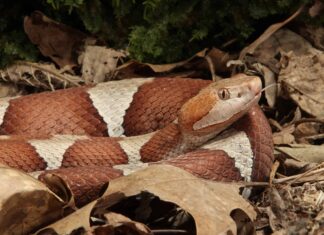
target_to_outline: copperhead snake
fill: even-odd
[[[232,181],[232,180],[263,181],[268,178],[273,160],[273,147],[270,127],[258,104],[262,85],[259,77],[238,74],[231,78],[222,80],[216,83],[198,79],[162,78],[141,78],[103,83],[95,85],[41,93],[18,97],[0,99],[0,135],[0,163],[28,172],[32,172],[45,170],[65,174],[73,181],[86,178],[95,181],[101,179],[114,178],[131,172],[154,162],[174,165],[184,169],[198,176],[206,179]]]

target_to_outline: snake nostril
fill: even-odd
[[[237,96],[239,98],[242,96],[241,93],[238,93]]]

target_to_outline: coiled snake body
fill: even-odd
[[[0,163],[29,172],[47,170],[65,173],[75,180],[84,177],[90,178],[95,174],[94,180],[104,177],[114,178],[146,166],[152,162],[170,164],[183,168],[200,177],[216,180],[243,180],[263,181],[268,177],[273,160],[271,131],[266,119],[257,104],[260,97],[261,83],[259,78],[240,74],[216,83],[197,79],[153,78],[134,79],[104,83],[93,86],[89,86],[3,99],[0,102],[0,133],[2,134],[0,142]]]

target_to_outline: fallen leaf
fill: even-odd
[[[324,5],[322,1],[320,0],[315,0],[314,4],[310,7],[308,13],[309,11],[309,15],[312,17],[315,17],[319,15],[320,15],[320,13],[324,11]]]
[[[301,161],[310,162],[320,163],[324,162],[324,145],[315,145],[295,144],[290,144],[289,147],[277,146],[276,149],[286,154],[291,157],[292,157]]]
[[[290,125],[286,127],[285,127],[279,132],[277,132],[273,133],[273,141],[275,145],[290,144],[295,142],[295,138],[293,134],[291,133],[293,133],[295,129],[294,125]]]
[[[239,59],[241,60],[248,54],[253,54],[256,49],[257,48],[258,48],[260,44],[267,40],[272,34],[281,28],[292,20],[300,14],[304,8],[304,5],[301,5],[295,13],[285,20],[285,21],[274,24],[267,28],[263,34],[252,43],[248,46],[243,49],[240,54]]]
[[[0,82],[0,98],[2,98],[10,96],[17,96],[23,94],[23,93],[22,89],[17,89],[19,88],[15,85],[17,84],[9,83]],[[2,76],[0,69],[0,80]]]
[[[287,95],[295,102],[299,105],[300,108],[310,114],[316,117],[324,118],[324,70],[322,69],[324,65],[324,54],[321,52],[314,49],[310,54],[308,54],[297,56],[293,54],[289,59],[288,66],[280,71],[279,77],[279,81],[282,85],[283,91]]]
[[[252,221],[255,217],[255,213],[251,205],[238,194],[238,186],[234,185],[214,182],[205,182],[193,176],[185,171],[175,167],[166,165],[154,165],[132,174],[128,176],[119,178],[111,181],[109,186],[102,199],[100,204],[97,205],[97,213],[110,207],[125,198],[136,195],[143,191],[147,191],[157,196],[162,200],[174,203],[192,215],[195,221],[197,235],[204,234],[212,234],[229,233],[236,234],[236,224],[230,216],[232,210],[239,209],[245,212]]]
[[[62,234],[66,235],[75,234],[72,232],[79,231],[90,231],[91,212],[93,208],[97,201],[93,201],[85,206],[81,209],[80,209],[60,220],[50,225],[39,230],[34,234],[37,235],[59,234]]]
[[[124,51],[118,51],[113,49],[100,46],[86,46],[84,52],[82,52],[78,59],[78,63],[82,65],[82,77],[86,84],[93,83],[97,83],[105,81],[110,80],[113,76],[117,67],[117,64],[120,59],[127,57],[127,53]]]
[[[74,200],[76,206],[81,207],[90,202],[100,197],[104,190],[107,186],[107,182],[117,177],[123,176],[122,175],[121,171],[113,169],[109,167],[99,166],[88,166],[84,167],[78,167],[64,168],[53,170],[47,170],[41,173],[37,178],[41,181],[46,185],[54,192],[66,201]]]
[[[65,73],[55,68],[54,64],[49,64],[35,63],[24,61],[16,61],[10,66],[0,71],[0,79],[7,82],[11,82],[15,84],[25,85],[30,86],[37,88],[41,88],[45,90],[53,90],[62,88],[73,87],[78,86],[83,83],[82,78]]]
[[[24,18],[24,29],[32,43],[37,45],[40,51],[44,56],[49,57],[58,65],[62,68],[68,66],[71,68],[77,64],[77,60],[76,53],[84,45],[86,40],[91,41],[87,35],[81,32],[66,25],[57,22],[49,18],[39,11],[34,11],[31,15]]]
[[[216,73],[221,72],[221,73],[228,72],[229,70],[226,65],[227,61],[230,59],[230,55],[216,48],[209,49],[205,49],[197,53],[193,56],[186,60],[175,63],[158,65],[158,64],[141,63],[137,61],[130,61],[118,67],[116,71],[118,79],[135,77],[142,76],[172,76],[174,75],[184,77],[188,76],[193,77],[199,77],[200,73],[199,72],[200,70],[205,71],[210,71],[212,75],[211,66],[212,63],[213,68]],[[192,71],[193,70],[195,71],[188,73],[188,71]]]
[[[324,120],[308,118],[304,118],[306,119],[301,119],[295,123],[296,128],[294,132],[294,136],[296,137],[296,142],[302,144],[309,144],[313,143],[317,140],[318,141],[323,140],[324,138],[323,128]]]
[[[258,58],[263,60],[261,61],[273,60],[278,53],[287,52],[293,51],[296,56],[303,55],[307,53],[311,50],[313,50],[313,48],[309,42],[299,35],[290,30],[286,29],[280,29],[272,35],[257,48],[254,53],[254,56]]]
[[[4,235],[8,234],[27,234],[62,217],[64,208],[66,203],[49,190],[46,186],[32,177],[24,173],[17,170],[5,167],[0,167],[0,180],[1,184],[0,205],[0,234]]]
[[[277,97],[277,86],[273,85],[276,84],[276,77],[275,73],[265,66],[262,66],[263,75],[264,79],[264,87],[268,89],[265,90],[265,97],[269,106],[272,108],[275,106]]]
[[[277,231],[281,229],[283,225],[281,224],[286,222],[287,220],[287,214],[281,212],[285,212],[287,210],[287,206],[285,202],[279,192],[276,188],[273,187],[269,189],[269,195],[271,203],[271,206],[268,211],[269,213],[269,222],[271,227],[273,231]]]
[[[133,228],[140,228],[145,230],[146,226],[133,221],[129,224],[125,217],[114,214],[109,214],[114,206],[126,199],[139,195],[145,196],[143,197],[136,197],[146,199],[145,195],[153,195],[159,198],[168,204],[173,203],[188,213],[194,218],[197,235],[204,234],[225,234],[229,232],[232,234],[237,234],[237,229],[248,231],[254,231],[252,222],[255,218],[256,214],[252,206],[239,195],[239,184],[231,184],[219,183],[202,180],[176,167],[165,165],[153,165],[139,171],[123,177],[111,180],[108,189],[101,198],[88,204],[82,208],[62,219],[38,231],[36,235],[47,234],[74,234],[73,231],[80,231],[85,232],[101,227],[98,231],[106,231],[110,227],[109,220],[114,225],[118,225],[123,220]],[[140,210],[126,210],[130,213],[142,216],[149,204],[143,204],[144,207]],[[148,211],[145,217],[149,216],[156,211]],[[175,221],[181,222],[184,218],[179,217]],[[167,227],[164,231],[169,231]]]
[[[311,25],[305,25],[304,27],[300,27],[299,33],[305,38],[312,43],[314,47],[323,51],[324,49],[324,28],[322,27],[315,27]]]
[[[271,188],[269,188],[264,192],[261,204],[258,208],[263,218],[268,218],[268,222],[272,230],[267,232],[271,234],[322,234],[323,221],[315,219],[317,218],[321,218],[321,214],[323,210],[324,200],[324,192],[320,189],[324,187],[323,183],[306,183],[302,185],[294,186],[287,185],[288,182],[278,184]]]
[[[297,173],[301,173],[314,169],[318,164],[312,162],[308,162],[297,160],[293,158],[286,158],[283,164],[283,168],[284,167],[286,171],[291,172]]]

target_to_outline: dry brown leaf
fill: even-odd
[[[304,8],[304,5],[303,5],[299,7],[299,8],[296,12],[287,19],[285,21],[274,24],[267,28],[263,34],[261,36],[248,46],[243,49],[240,54],[239,59],[241,60],[248,54],[253,54],[257,47],[258,49],[259,45],[265,41],[274,33],[288,23],[300,14]]]
[[[117,70],[118,74],[116,75],[118,79],[135,77],[138,76],[158,76],[172,76],[174,72],[176,76],[187,77],[185,76],[198,77],[199,75],[199,70],[205,70],[210,71],[212,75],[213,73],[211,70],[211,63],[215,73],[228,71],[226,64],[229,59],[230,59],[230,55],[216,48],[213,48],[209,50],[205,49],[197,53],[193,56],[186,60],[180,62],[169,64],[161,64],[163,65],[145,63],[141,63],[137,61],[130,61],[118,67]],[[188,71],[194,70],[195,72],[188,73]],[[178,70],[182,70],[182,72],[177,72]]]
[[[23,94],[23,90],[22,92],[15,84],[9,83],[0,82],[0,98],[16,96],[21,95]],[[0,72],[0,80],[1,78],[1,70]]]
[[[291,157],[292,157],[301,161],[310,162],[320,163],[324,162],[324,145],[314,145],[294,144],[290,144],[289,147],[276,147],[277,150],[286,154]]]
[[[324,202],[323,191],[318,188],[318,184],[310,184],[306,183],[303,186],[291,187],[287,185],[283,187],[278,186],[278,188],[272,188],[267,191],[266,196],[269,197],[268,203],[271,205],[262,211],[268,214],[269,223],[274,233],[271,234],[320,234],[322,223],[324,221],[317,221],[314,217],[320,214],[323,209]]]
[[[0,205],[0,234],[4,235],[9,234],[28,234],[33,231],[60,218],[62,216],[64,207],[66,203],[49,190],[45,185],[26,174],[17,170],[12,169],[5,167],[0,167],[0,180],[1,184]]]
[[[75,205],[79,208],[92,201],[100,197],[103,193],[107,187],[107,182],[115,178],[122,176],[121,171],[112,169],[113,168],[102,166],[87,166],[83,167],[72,167],[48,170],[45,171],[36,177],[41,181],[44,182],[50,189],[66,201],[74,199]]]
[[[283,166],[286,170],[290,172],[295,172],[301,173],[314,169],[319,164],[311,162],[306,162],[294,159],[295,158],[288,158],[284,160]]]
[[[86,84],[93,83],[97,83],[109,80],[111,80],[114,75],[117,65],[118,61],[123,58],[127,57],[127,53],[124,51],[118,51],[113,49],[100,46],[86,46],[84,52],[79,56],[78,61],[82,66],[82,77]]]
[[[302,115],[301,111],[299,107],[296,107],[293,118],[291,121],[290,123],[289,121],[289,125],[294,124],[295,124],[295,123],[300,121],[302,117]]]
[[[308,54],[297,56],[293,54],[288,58],[289,62],[287,67],[281,70],[279,76],[279,82],[281,82],[283,90],[285,91],[285,95],[288,95],[292,100],[298,104],[301,109],[314,116],[320,118],[324,118],[324,70],[322,69],[324,65],[324,54],[320,51],[314,49]]]
[[[173,166],[163,165],[153,165],[132,174],[128,176],[119,178],[111,181],[108,189],[103,197],[89,204],[68,216],[37,232],[36,235],[47,234],[54,231],[58,234],[72,234],[73,231],[89,231],[97,226],[90,228],[90,219],[94,223],[99,222],[103,228],[108,228],[110,217],[105,216],[112,206],[124,199],[140,194],[142,192],[148,192],[153,194],[166,202],[171,202],[179,206],[193,216],[195,222],[197,234],[219,234],[229,232],[236,235],[237,225],[242,229],[250,228],[248,231],[253,231],[253,227],[251,221],[255,219],[256,214],[252,206],[239,195],[239,185],[220,183],[208,182],[195,177],[185,171]],[[137,227],[139,224],[132,222],[132,228]]]
[[[171,71],[176,68],[183,66],[188,63],[197,56],[197,57],[201,57],[205,56],[207,49],[204,49],[204,50],[197,53],[197,54],[190,58],[186,60],[180,62],[169,64],[163,64],[161,65],[145,63],[141,63],[137,61],[130,61],[118,67],[117,69],[119,76],[118,78],[126,78],[133,77],[144,72],[144,73],[148,73],[151,75],[154,73],[166,73]]]
[[[274,231],[274,233],[271,234],[273,235],[285,235],[284,231],[279,229],[281,228],[279,221],[276,216],[272,210],[270,206],[268,207],[267,207],[265,211],[269,220],[269,225],[273,232]]]
[[[136,195],[143,191],[147,191],[157,196],[162,200],[174,203],[192,215],[195,220],[197,235],[204,234],[224,234],[229,233],[236,234],[236,225],[230,215],[233,210],[239,209],[245,212],[252,221],[255,217],[255,212],[250,204],[241,197],[238,192],[238,186],[223,183],[205,182],[183,170],[172,166],[164,165],[154,165],[142,170],[134,173],[128,176],[119,178],[111,181],[108,189],[102,199],[100,205],[97,205],[97,213],[115,204],[125,198]]]
[[[280,131],[284,129],[283,128],[281,124],[277,121],[271,118],[269,118],[268,121],[270,125],[271,126],[275,128]]]
[[[306,119],[301,119],[297,122],[296,123],[296,128],[294,134],[297,143],[307,144],[312,143],[317,140],[319,141],[324,139],[324,135],[323,131],[324,125],[324,120],[308,118],[304,118]]]
[[[272,35],[258,47],[255,51],[254,56],[263,61],[273,60],[275,56],[279,53],[293,51],[297,56],[306,54],[309,50],[313,50],[311,44],[299,35],[287,29],[280,29]]]
[[[11,82],[15,84],[18,84],[30,86],[47,90],[53,90],[62,88],[77,86],[84,81],[80,77],[71,75],[66,73],[63,73],[59,70],[55,68],[54,64],[47,64],[35,63],[23,61],[16,61],[15,63],[8,67],[0,71],[0,80],[7,82]]]
[[[206,55],[204,56],[205,60],[202,60],[195,65],[194,68],[205,70],[210,70],[213,74],[211,66],[213,66],[214,73],[224,73],[229,72],[229,68],[227,67],[227,63],[231,58],[232,56],[225,52],[217,48],[212,47],[214,48],[209,49]],[[205,63],[208,62],[208,59],[210,59],[210,63]],[[197,52],[197,56],[199,56],[198,54]]]
[[[291,133],[293,133],[295,129],[294,125],[290,125],[286,127],[285,127],[279,132],[277,132],[273,133],[273,141],[275,145],[288,144],[294,143],[295,142],[295,138],[293,134]]]
[[[296,125],[296,133],[295,133],[298,137],[302,136],[313,135],[321,133],[322,129],[321,130],[323,123],[324,125],[324,120],[316,119],[300,119]]]
[[[309,25],[305,25],[304,27],[300,27],[299,33],[305,38],[313,44],[315,48],[322,50],[324,50],[324,27],[316,27]]]
[[[287,207],[287,206],[280,194],[276,188],[273,187],[269,189],[269,194],[271,203],[271,207],[268,209],[269,221],[270,226],[273,231],[277,231],[281,229],[282,228],[281,223],[285,223],[286,219],[287,220],[286,216],[288,216],[284,213],[279,213],[286,211]]]
[[[24,17],[24,29],[32,43],[37,45],[41,53],[45,56],[49,57],[57,64],[62,68],[67,66],[71,68],[77,64],[77,52],[84,45],[86,40],[90,41],[87,35],[81,32],[66,25],[57,22],[45,16],[42,12],[36,11],[31,14],[31,16]]]
[[[309,11],[309,15],[312,17],[315,17],[321,14],[322,11],[323,13],[324,9],[324,3],[320,0],[315,0],[314,4],[310,7],[308,13]]]
[[[39,230],[34,234],[37,235],[59,234],[62,234],[66,235],[75,234],[72,232],[79,231],[90,231],[91,212],[93,208],[97,201],[93,201],[85,206],[81,209],[80,209],[60,220],[50,225]]]
[[[274,107],[276,103],[277,93],[277,86],[273,86],[275,83],[276,85],[276,78],[275,73],[265,66],[262,65],[263,76],[264,80],[264,85],[265,87],[272,86],[265,90],[265,97],[269,106],[269,107],[273,108]]]
[[[48,174],[40,173],[41,177],[38,176],[34,178],[36,178],[46,185],[47,187],[64,201],[68,203],[66,204],[72,208],[75,208],[75,199],[74,199],[72,191],[67,183],[63,179],[56,175],[52,174]]]

